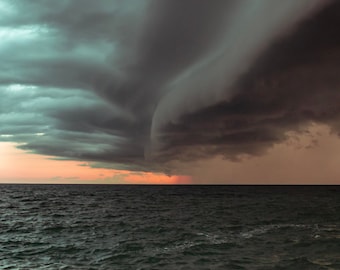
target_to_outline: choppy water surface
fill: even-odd
[[[226,186],[155,186],[45,185],[0,185],[0,269],[340,269],[340,187],[288,187],[276,186],[272,187]]]

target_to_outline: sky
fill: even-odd
[[[338,29],[340,22],[340,1],[324,0],[218,0],[208,1],[186,0],[34,0],[0,0],[0,162],[0,183],[79,183],[154,184],[340,184],[340,37]]]

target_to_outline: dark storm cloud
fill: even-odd
[[[231,98],[182,116],[175,122],[164,126],[160,141],[164,142],[160,156],[166,159],[175,156],[188,159],[195,159],[217,154],[222,155],[229,159],[233,159],[242,154],[258,155],[263,153],[270,147],[287,139],[287,132],[295,130],[302,132],[310,122],[329,124],[336,132],[340,132],[339,122],[340,118],[340,40],[337,27],[340,23],[340,3],[337,2],[300,24],[297,29],[272,44],[258,59],[246,73],[239,77],[233,86],[233,93]]]
[[[93,161],[99,166],[111,166],[118,168],[168,172],[167,162],[173,160],[192,160],[221,154],[232,160],[243,154],[259,155],[274,144],[285,140],[287,131],[301,129],[311,121],[326,123],[337,129],[340,116],[339,74],[340,44],[338,32],[340,4],[335,2],[311,0],[267,1],[204,1],[190,0],[180,1],[164,0],[160,1],[136,0],[20,1],[2,1],[0,11],[3,15],[0,19],[1,55],[0,72],[0,139],[25,143],[21,148],[59,158]]]

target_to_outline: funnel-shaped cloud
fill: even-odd
[[[340,40],[338,33],[340,22],[340,3],[335,1],[305,0],[259,0],[202,1],[192,0],[117,0],[15,1],[3,0],[0,5],[0,55],[2,60],[0,64],[0,140],[22,142],[23,149],[64,159],[84,160],[96,162],[94,166],[111,166],[124,169],[169,172],[171,160],[185,161],[221,155],[229,159],[234,159],[243,154],[258,155],[277,143],[284,141],[289,131],[298,131],[312,121],[329,125],[334,130],[339,130],[340,110],[340,78],[339,74],[340,52]]]

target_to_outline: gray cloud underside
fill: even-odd
[[[149,1],[145,0],[105,0],[25,1],[3,1],[0,7],[0,55],[1,59],[0,68],[0,139],[25,143],[21,148],[58,158],[95,161],[98,167],[102,162],[112,163],[113,167],[125,169],[168,172],[167,162],[174,160],[184,161],[222,155],[229,159],[235,159],[242,154],[259,155],[272,146],[285,140],[287,131],[301,130],[311,122],[327,123],[338,133],[340,128],[340,37],[338,29],[340,22],[340,2],[309,0],[214,1],[180,0]]]

